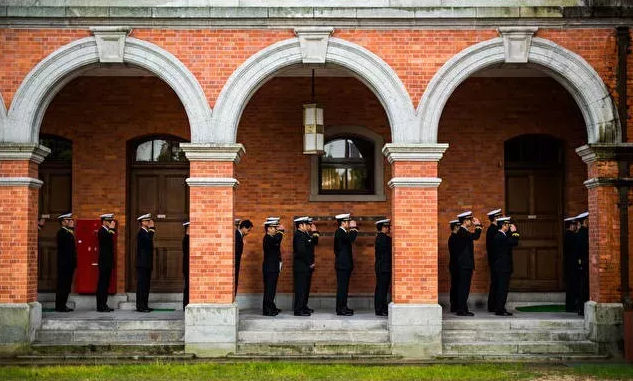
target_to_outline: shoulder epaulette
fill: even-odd
[[[357,233],[358,229],[356,228],[350,228],[350,231],[356,231]]]
[[[516,233],[516,232],[511,235],[514,237],[520,237],[519,233]]]
[[[482,225],[475,225],[475,229],[483,229]]]
[[[286,232],[280,230],[275,233],[278,234],[284,235],[285,233]]]
[[[116,232],[116,230],[110,229],[108,229],[108,232],[111,234],[115,234]]]
[[[148,228],[148,231],[155,232],[155,228]]]
[[[312,235],[313,236],[319,237],[320,236],[318,232],[313,232]]]

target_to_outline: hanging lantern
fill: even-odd
[[[314,93],[314,68],[312,71],[312,102],[303,105],[304,137],[304,142],[303,153],[311,155],[320,155],[324,154],[324,134],[323,113],[323,109],[316,103]]]

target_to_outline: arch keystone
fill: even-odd
[[[329,37],[333,33],[334,29],[333,27],[303,27],[294,29],[295,33],[299,40],[302,62],[305,64],[313,63],[324,64],[326,61],[326,56]]]
[[[100,26],[96,27],[90,27],[96,41],[99,58],[99,63],[124,63],[124,50],[126,38],[131,32],[131,28],[119,26]]]

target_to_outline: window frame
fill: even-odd
[[[353,201],[357,202],[386,201],[384,179],[384,158],[382,153],[382,149],[384,145],[384,140],[381,135],[374,132],[363,126],[330,126],[325,129],[324,140],[326,142],[337,139],[355,138],[361,138],[373,144],[374,146],[373,180],[374,188],[372,193],[320,193],[320,182],[321,178],[319,160],[319,156],[315,155],[311,157],[310,195],[309,200],[314,202],[325,201]]]
[[[132,147],[132,165],[137,166],[147,166],[176,165],[188,164],[188,160],[176,160],[162,161],[158,160],[156,161],[152,160],[148,161],[137,161],[137,155],[139,146],[148,142],[152,142],[152,154],[154,149],[154,141],[160,141],[160,140],[169,142],[169,149],[173,150],[174,143],[185,143],[186,141],[179,137],[173,136],[159,135],[154,136],[150,136],[143,138],[137,139],[133,142]]]

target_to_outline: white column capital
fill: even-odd
[[[238,186],[239,182],[237,179],[228,177],[192,177],[186,179],[186,183],[191,187],[229,187],[234,188]]]
[[[28,160],[40,164],[44,161],[45,157],[51,153],[50,149],[42,145],[34,143],[0,143],[0,161]]]
[[[435,177],[394,177],[387,183],[390,188],[404,187],[413,188],[436,188],[440,186],[442,179]]]
[[[191,161],[219,161],[239,163],[245,152],[244,146],[241,144],[219,144],[207,143],[203,144],[193,143],[181,143],[180,147],[185,152],[185,156]]]
[[[445,143],[439,143],[435,144],[431,143],[411,144],[404,144],[388,143],[382,148],[383,155],[387,157],[389,164],[398,161],[411,161],[434,162],[438,162],[442,157],[449,145]]]

